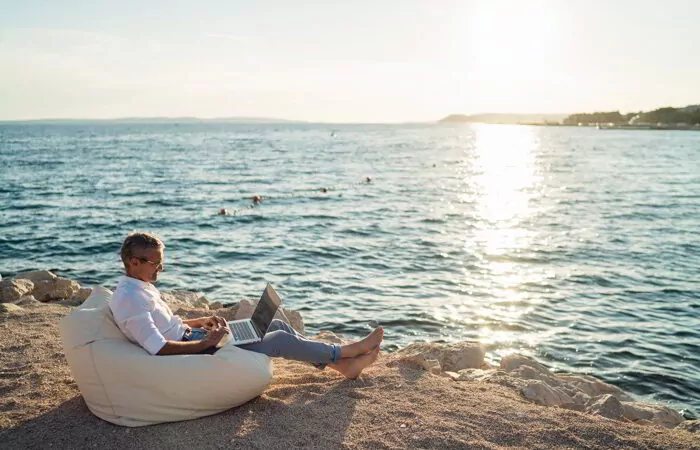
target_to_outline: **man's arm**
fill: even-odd
[[[218,328],[211,330],[207,335],[206,339],[198,341],[166,341],[165,345],[155,354],[159,355],[197,354],[209,348],[217,345],[225,335],[229,333],[228,327],[219,327]]]
[[[188,326],[194,328],[201,328],[209,330],[218,326],[226,326],[226,320],[220,316],[212,315],[214,316],[203,317],[192,319],[183,320],[183,323]]]
[[[158,355],[172,355],[193,354],[197,354],[207,349],[212,346],[205,340],[201,340],[199,341],[166,341],[165,345],[155,354]]]

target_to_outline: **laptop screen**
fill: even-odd
[[[254,312],[251,318],[251,320],[255,326],[260,332],[262,336],[267,330],[281,302],[281,300],[272,286],[268,283]]]

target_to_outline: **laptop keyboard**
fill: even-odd
[[[253,333],[251,329],[247,324],[249,322],[232,322],[234,323],[229,323],[232,333],[235,339],[241,341],[245,340],[256,339],[257,335]]]

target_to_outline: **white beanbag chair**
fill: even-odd
[[[133,427],[197,418],[221,412],[246,402],[260,395],[272,379],[272,365],[268,356],[226,345],[213,355],[185,355],[155,356],[128,340],[118,328],[108,306],[113,292],[101,287],[96,287],[86,301],[59,322],[65,355],[76,382],[90,410],[97,416],[114,424]]]

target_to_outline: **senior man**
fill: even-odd
[[[111,302],[110,307],[117,325],[127,338],[141,346],[152,355],[165,355],[214,353],[218,344],[230,331],[224,318],[214,316],[184,320],[173,313],[169,306],[161,299],[160,292],[154,285],[164,268],[165,257],[164,252],[165,246],[159,238],[149,233],[136,232],[128,235],[121,246],[121,256],[126,272],[125,276],[120,277]],[[273,320],[262,341],[238,346],[243,349],[265,354],[270,356],[309,362],[320,369],[329,366],[348,378],[357,378],[363,370],[376,360],[383,337],[383,329],[378,327],[362,340],[343,345],[327,344],[306,339],[281,320]]]

